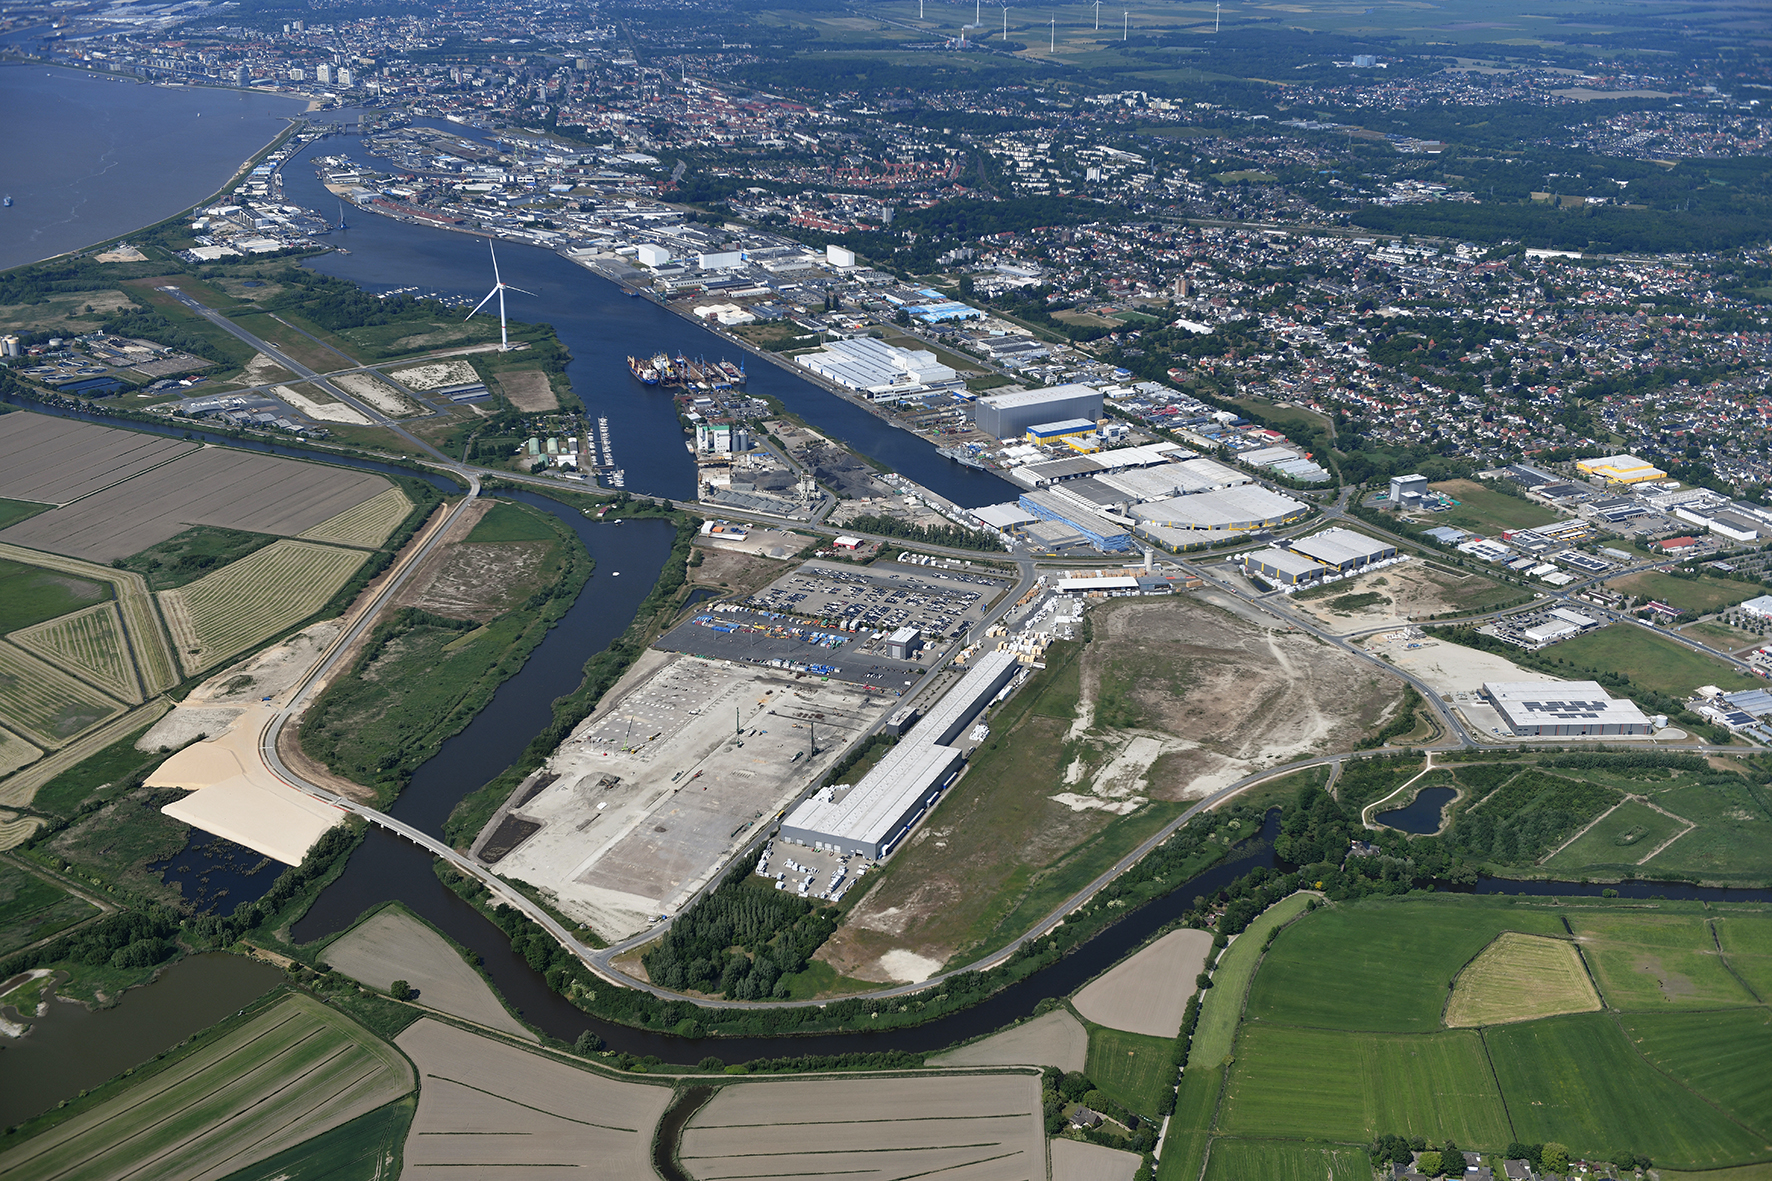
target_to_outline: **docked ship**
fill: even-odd
[[[742,365],[735,365],[722,359],[719,363],[718,367],[728,383],[735,386],[746,384],[746,375]]]
[[[990,470],[985,464],[978,459],[965,447],[957,447],[938,448],[938,454],[970,468],[982,471]]]
[[[660,383],[661,375],[655,364],[656,358],[643,360],[629,354],[627,359],[630,371],[634,378],[649,386],[655,386]]]

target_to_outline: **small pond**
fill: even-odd
[[[1410,804],[1403,808],[1377,813],[1375,819],[1378,824],[1388,826],[1410,834],[1433,834],[1441,830],[1443,810],[1457,795],[1456,789],[1449,787],[1429,787],[1421,790]]]

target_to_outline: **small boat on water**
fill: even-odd
[[[629,354],[627,359],[630,371],[634,378],[649,386],[655,386],[659,384],[661,375],[653,362],[657,359],[649,360],[642,360]]]
[[[10,195],[6,195],[0,203],[5,207],[11,208],[14,203],[13,199]]]

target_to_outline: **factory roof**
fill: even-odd
[[[1340,527],[1333,527],[1306,539],[1292,542],[1290,548],[1336,566],[1344,566],[1351,562],[1373,561],[1396,552],[1396,547]]]
[[[1485,682],[1482,688],[1513,727],[1551,725],[1568,722],[1647,725],[1647,719],[1632,701],[1612,698],[1596,681]]]
[[[1134,507],[1131,514],[1141,520],[1172,528],[1207,530],[1257,527],[1265,523],[1284,519],[1304,510],[1306,506],[1291,498],[1252,484],[1243,486],[1163,499]]]
[[[1269,547],[1250,552],[1246,558],[1248,563],[1264,567],[1295,578],[1304,575],[1324,573],[1328,568],[1325,564],[1307,556],[1275,547]]]
[[[1080,383],[1073,383],[994,395],[985,395],[978,398],[979,403],[1001,409],[1041,404],[1054,401],[1090,395],[1100,396],[1100,391],[1094,387]]]

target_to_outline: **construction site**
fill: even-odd
[[[473,851],[505,876],[523,880],[548,894],[555,905],[609,939],[629,936],[688,901],[735,854],[826,774],[852,743],[888,715],[897,697],[837,679],[674,652],[648,651],[610,695],[487,825]]]

